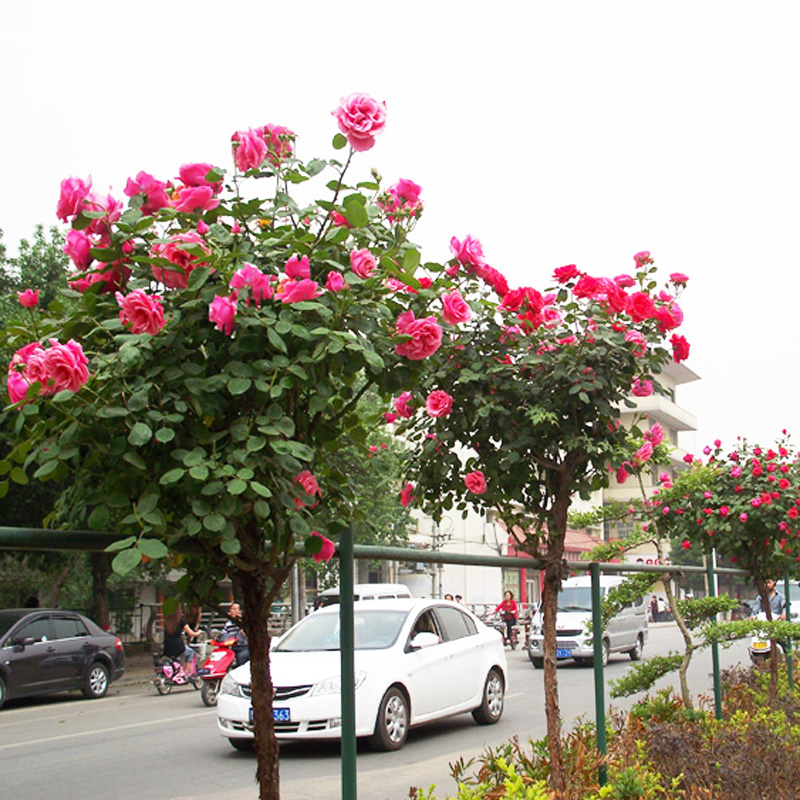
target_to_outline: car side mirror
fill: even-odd
[[[25,637],[15,640],[14,643],[15,647],[21,651],[25,649],[25,647],[35,644],[36,640],[32,637]]]
[[[414,650],[425,648],[438,644],[440,640],[438,636],[431,632],[419,632],[411,639],[411,648]]]

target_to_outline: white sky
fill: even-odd
[[[272,122],[299,133],[297,152],[303,158],[330,156],[335,123],[329,113],[343,95],[363,90],[388,103],[387,129],[370,152],[358,156],[359,169],[377,166],[389,184],[404,176],[422,185],[426,212],[414,235],[429,260],[447,259],[450,236],[477,235],[491,264],[506,274],[511,285],[548,286],[553,268],[570,262],[598,276],[631,271],[635,251],[650,249],[665,276],[676,270],[690,275],[682,332],[693,345],[688,364],[703,380],[681,388],[678,402],[699,417],[700,429],[681,443],[693,451],[719,436],[728,445],[739,435],[768,444],[785,428],[800,438],[795,320],[800,281],[796,240],[800,170],[797,100],[799,7],[793,2],[586,2],[352,1],[258,2],[56,2],[6,3],[0,29],[0,85],[2,92],[0,227],[10,250],[38,224],[53,225],[61,178],[92,175],[95,187],[120,197],[127,178],[144,169],[162,180],[176,176],[180,163],[206,160],[231,168],[229,141],[233,131]]]

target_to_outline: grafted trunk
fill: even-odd
[[[90,556],[90,561],[92,577],[92,617],[97,624],[105,630],[110,630],[111,624],[108,594],[108,579],[112,572],[110,554],[105,552],[92,552]]]

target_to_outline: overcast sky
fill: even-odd
[[[162,180],[175,176],[181,163],[206,160],[231,168],[229,139],[233,131],[272,122],[296,131],[300,157],[330,156],[335,124],[330,114],[341,96],[361,90],[387,102],[387,127],[372,150],[357,157],[359,170],[377,166],[388,183],[406,177],[422,185],[426,212],[414,235],[429,260],[446,260],[451,235],[479,237],[488,260],[515,285],[547,286],[554,268],[571,262],[597,276],[631,271],[635,252],[650,249],[665,277],[675,270],[689,275],[683,332],[693,346],[688,364],[702,379],[679,390],[678,401],[699,418],[699,432],[681,439],[684,447],[695,451],[718,436],[728,445],[739,435],[768,444],[785,428],[800,439],[797,314],[800,285],[796,239],[800,169],[798,6],[792,2],[467,2],[248,2],[37,2],[6,4],[0,30],[0,78],[2,93],[0,227],[10,250],[38,224],[53,225],[61,178],[92,176],[95,187],[121,198],[126,179],[144,169]]]

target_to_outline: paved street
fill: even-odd
[[[100,701],[84,701],[78,693],[10,703],[0,714],[0,755],[3,796],[47,800],[105,800],[110,794],[130,800],[150,800],[155,797],[231,800],[255,799],[253,754],[235,752],[216,731],[214,710],[203,707],[199,693],[188,687],[161,698],[146,681],[150,672],[147,658],[130,659],[132,668],[125,680]],[[497,726],[477,726],[468,714],[412,731],[406,747],[395,753],[374,753],[358,745],[359,797],[369,800],[405,800],[411,784],[427,787],[436,782],[442,795],[456,790],[447,765],[462,756],[477,756],[487,745],[503,743],[513,736],[540,738],[545,732],[542,692],[542,671],[533,669],[523,651],[508,651],[511,684],[503,719]],[[335,744],[282,744],[281,749],[282,797],[286,800],[338,800],[340,796],[339,747]],[[593,670],[565,664],[559,670],[562,712],[566,725],[580,715],[593,720]],[[674,625],[652,626],[646,656],[678,648],[680,639]],[[710,655],[704,654],[696,662],[691,679],[694,692],[710,692]],[[614,656],[607,671],[607,678],[620,677],[631,664],[626,656]],[[721,653],[722,666],[747,658],[743,643]]]

